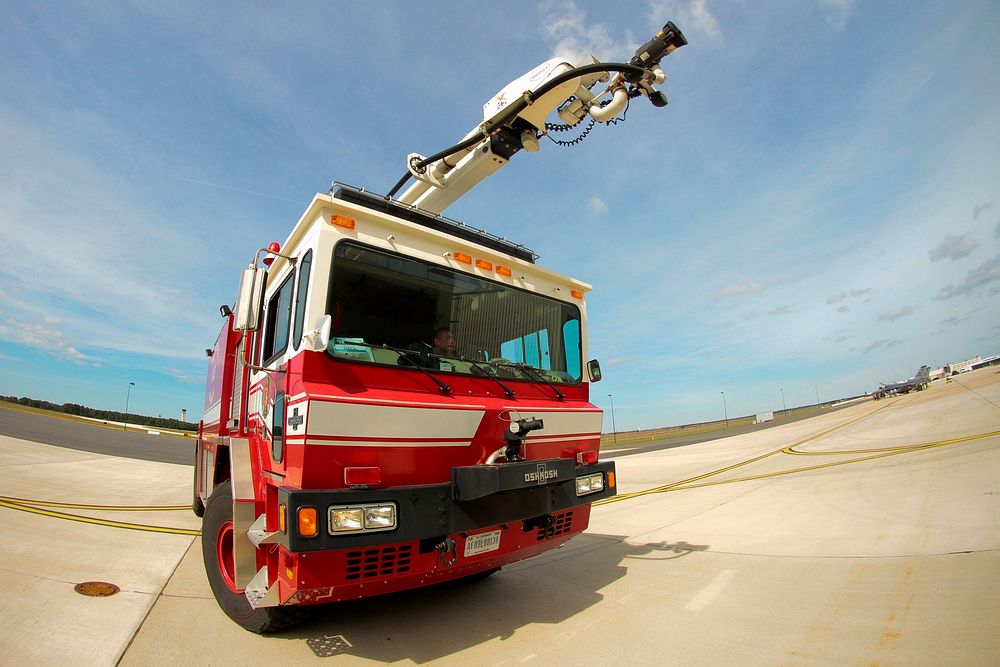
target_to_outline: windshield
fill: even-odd
[[[351,242],[341,242],[335,249],[327,309],[332,321],[328,353],[337,358],[400,366],[417,366],[434,371],[487,375],[538,382],[579,382],[581,374],[580,313],[576,306],[419,260],[374,249]]]

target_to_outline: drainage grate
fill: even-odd
[[[572,523],[572,511],[552,516],[552,523],[546,527],[540,527],[537,532],[537,541],[548,539],[570,532]]]
[[[74,590],[78,593],[86,596],[99,597],[105,597],[113,595],[119,592],[120,588],[116,585],[105,582],[93,581],[91,582],[85,582],[75,585]]]
[[[352,580],[403,573],[410,570],[413,545],[403,545],[398,547],[392,546],[348,552],[346,560],[345,579]]]

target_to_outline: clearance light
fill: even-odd
[[[497,274],[506,277],[512,277],[512,270],[509,268],[501,265],[497,265],[495,270]]]
[[[473,261],[472,257],[470,255],[460,252],[454,252],[452,256],[456,262],[465,264],[472,265]]]
[[[331,216],[330,222],[331,224],[345,229],[354,230],[356,227],[356,221],[352,218],[336,214]]]
[[[594,450],[577,453],[577,463],[580,465],[588,465],[597,463],[598,459],[598,452]]]
[[[392,503],[375,503],[371,504],[352,506],[330,506],[329,511],[329,528],[330,534],[382,531],[395,529],[397,524],[396,506]]]
[[[351,486],[372,485],[381,483],[381,469],[378,467],[346,467],[344,471],[345,484]]]
[[[287,533],[287,527],[286,506],[283,504],[279,504],[278,521],[278,525],[280,533]]]
[[[583,299],[584,295],[582,291],[576,290],[575,289],[570,291],[571,296],[574,298],[579,299]]]
[[[604,487],[604,481],[603,474],[597,473],[576,478],[576,488],[577,496],[582,496],[603,491]]]
[[[318,517],[316,508],[312,507],[300,507],[297,512],[299,536],[307,538],[318,536]]]
[[[493,264],[486,260],[480,259],[476,259],[475,266],[480,269],[488,271],[493,271]]]
[[[609,472],[608,473],[608,487],[611,488],[615,488],[616,481],[615,478],[615,472],[611,471]]]

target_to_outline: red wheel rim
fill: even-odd
[[[234,561],[233,544],[234,534],[232,521],[226,521],[220,527],[216,542],[216,551],[218,568],[223,580],[229,589],[235,593],[243,592],[236,586]]]

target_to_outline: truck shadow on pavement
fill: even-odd
[[[533,624],[558,625],[600,602],[604,597],[599,591],[626,575],[629,559],[668,561],[709,549],[708,545],[692,545],[684,542],[632,545],[619,536],[583,534],[564,547],[507,567],[492,577],[471,584],[453,583],[402,593],[317,607],[305,624],[272,637],[272,641],[304,641],[317,657],[351,656],[388,663],[405,660],[421,663],[436,660],[493,640],[511,639],[519,630]]]

